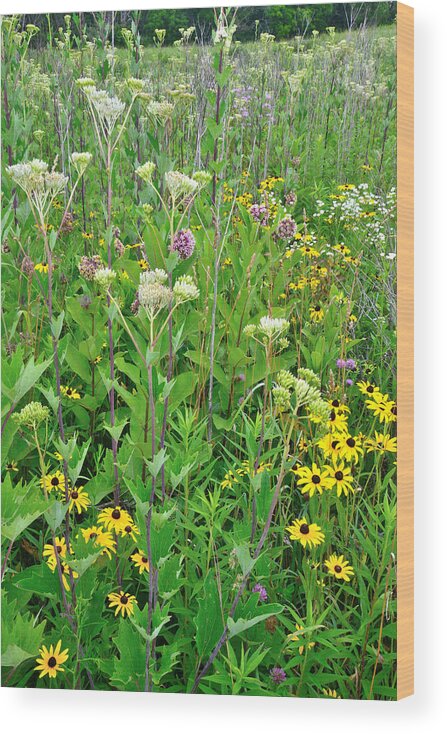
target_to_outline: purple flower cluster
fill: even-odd
[[[270,671],[270,676],[273,682],[277,685],[278,685],[286,680],[286,673],[283,668],[275,666]]]
[[[171,252],[177,252],[181,260],[189,258],[193,254],[195,246],[195,239],[193,234],[190,229],[182,229],[175,234],[171,248]]]
[[[266,226],[268,223],[268,218],[269,214],[268,209],[264,204],[258,204],[254,203],[250,208],[250,213],[254,220],[254,221],[259,222],[262,226]]]
[[[356,369],[356,361],[353,359],[349,359],[345,360],[341,359],[337,359],[337,360],[336,364],[339,369],[343,369],[343,368],[352,370]]]
[[[266,602],[268,598],[267,591],[261,584],[257,583],[256,583],[252,590],[252,593],[258,593],[259,595],[259,600],[262,602]]]
[[[81,257],[78,267],[81,276],[82,276],[89,281],[93,281],[95,276],[96,271],[102,266],[102,262],[99,255],[94,255],[90,257],[86,256]]]
[[[114,243],[115,253],[117,257],[121,257],[124,255],[125,251],[125,247],[121,240],[117,236],[114,241]]]
[[[235,97],[234,100],[235,107],[238,113],[244,118],[248,118],[250,114],[249,107],[252,99],[253,87],[248,86],[250,87],[238,88],[233,89]]]
[[[288,206],[293,206],[296,204],[297,200],[297,196],[295,192],[290,191],[286,194],[285,199],[285,204]]]
[[[292,238],[296,234],[297,228],[296,222],[289,216],[285,216],[279,223],[276,231],[276,235],[281,239],[285,239],[286,240]]]
[[[23,273],[29,276],[33,275],[34,271],[34,264],[32,260],[29,256],[25,255],[23,258],[21,265],[21,269]]]

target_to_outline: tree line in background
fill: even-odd
[[[298,34],[305,35],[314,31],[323,31],[329,26],[341,31],[356,28],[365,23],[369,25],[382,25],[394,22],[396,15],[396,2],[327,3],[314,5],[280,5],[240,7],[237,12],[237,30],[235,38],[240,41],[253,41],[261,33],[273,34],[277,40],[291,38]],[[180,39],[179,29],[195,26],[197,37],[204,42],[210,41],[214,19],[214,8],[186,8],[184,9],[164,9],[86,13],[72,13],[73,30],[106,40],[113,33],[115,45],[120,45],[124,43],[120,30],[133,24],[134,29],[140,36],[140,42],[147,45],[153,42],[156,28],[166,30],[164,44],[169,45]],[[23,27],[28,23],[33,23],[53,37],[60,27],[65,30],[64,13],[50,14],[22,15]],[[33,38],[35,46],[46,42],[45,35],[41,33]]]

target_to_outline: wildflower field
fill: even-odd
[[[2,675],[4,686],[391,700],[396,698],[396,119],[395,26],[367,26],[338,34],[333,28],[280,41],[254,27],[252,43],[238,43],[238,16],[229,11],[216,15],[212,40],[204,44],[195,28],[179,29],[177,43],[167,47],[163,28],[143,46],[135,19],[120,31],[118,48],[113,27],[98,15],[97,34],[85,33],[79,15],[66,16],[62,29],[23,23],[20,17],[2,18]]]

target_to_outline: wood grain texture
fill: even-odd
[[[414,691],[414,473],[414,410],[413,406],[414,384],[414,327],[413,320],[414,292],[414,151],[414,11],[412,7],[397,3],[397,230],[397,302],[398,306],[397,355],[398,450],[397,473],[398,488],[397,511],[397,699],[411,695]]]

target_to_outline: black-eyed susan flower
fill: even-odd
[[[55,491],[65,491],[65,478],[63,473],[59,471],[54,472],[54,473],[46,475],[40,479],[40,486],[48,492]]]
[[[235,474],[232,470],[230,470],[224,475],[224,479],[222,481],[220,486],[223,488],[227,488],[231,489],[233,486],[233,484],[238,484],[239,480]]]
[[[345,465],[344,461],[340,461],[331,466],[326,466],[326,467],[332,480],[332,486],[335,486],[337,492],[337,496],[340,496],[343,492],[347,497],[350,492],[354,492],[353,484],[354,478],[351,473],[351,468]]]
[[[17,463],[13,460],[8,462],[7,462],[5,466],[6,471],[15,472],[19,471],[18,470],[18,466]]]
[[[381,393],[378,387],[372,383],[368,381],[360,381],[356,383],[359,388],[360,392],[364,395],[369,397],[376,393]]]
[[[393,422],[397,420],[397,410],[396,403],[389,398],[388,394],[382,394],[379,392],[372,394],[371,399],[366,400],[365,404],[368,409],[372,411],[374,416],[379,418],[380,423],[384,423]]]
[[[140,576],[144,571],[149,571],[149,561],[147,555],[143,551],[139,550],[130,556],[131,559],[134,563],[139,572]]]
[[[122,591],[110,593],[107,597],[109,601],[109,608],[115,607],[115,617],[121,612],[122,617],[127,616],[134,614],[134,610],[133,607],[136,602],[136,597],[128,593]]]
[[[43,553],[43,557],[47,559],[47,564],[51,567],[56,565],[56,554],[61,558],[65,558],[67,554],[67,547],[65,537],[61,536],[62,537],[54,537],[54,542],[48,543],[44,545]]]
[[[325,489],[329,490],[333,487],[334,482],[327,467],[322,470],[314,463],[312,463],[312,468],[306,467],[300,467],[296,469],[292,469],[293,473],[298,477],[297,484],[300,485],[300,489],[303,494],[308,493],[311,498],[316,491],[321,494]]]
[[[35,270],[41,273],[48,273],[48,265],[47,263],[39,262],[41,263],[37,263],[34,267],[34,271]]]
[[[124,509],[118,506],[114,507],[109,507],[105,508],[99,513],[98,520],[100,524],[104,525],[107,530],[113,530],[117,533],[121,533],[125,526],[132,524],[132,520],[128,512]]]
[[[94,525],[87,528],[82,528],[81,531],[83,537],[86,543],[90,542],[103,550],[101,554],[105,554],[111,559],[111,554],[116,552],[116,542],[113,537],[111,532],[106,530],[101,526],[96,526]]]
[[[324,312],[323,308],[319,305],[318,304],[309,308],[309,314],[312,321],[317,323],[322,321],[324,317]]]
[[[329,419],[327,425],[330,430],[338,434],[343,433],[347,433],[348,429],[347,421],[347,417],[344,411],[339,409],[334,409],[330,411]]]
[[[47,675],[51,678],[55,678],[58,672],[64,672],[63,663],[65,663],[68,658],[68,649],[61,650],[62,642],[60,639],[56,645],[57,646],[50,645],[49,650],[44,644],[39,650],[39,657],[36,658],[37,665],[34,670],[40,671],[39,679]]]
[[[79,515],[88,508],[91,504],[91,502],[87,492],[84,490],[83,486],[72,488],[69,492],[69,510],[73,510],[74,507]]]
[[[141,258],[138,260],[138,264],[141,270],[144,271],[148,270],[148,263],[146,259],[145,258]]]
[[[292,642],[301,642],[306,643],[299,646],[298,650],[300,655],[302,655],[305,649],[310,649],[315,646],[315,642],[309,641],[307,643],[307,637],[303,631],[305,628],[301,625],[295,624],[296,631],[288,635],[288,639]]]
[[[364,443],[367,448],[367,452],[377,451],[382,456],[385,452],[396,453],[397,451],[397,437],[392,437],[388,434],[378,433],[380,432],[375,431],[375,436],[373,440],[373,438],[365,439]]]
[[[340,443],[339,454],[342,459],[348,462],[352,461],[357,464],[360,456],[364,453],[359,436],[352,436],[348,434],[340,436]]]
[[[131,521],[124,526],[120,532],[121,537],[130,537],[135,544],[137,541],[137,537],[140,533],[140,532],[136,525]]]
[[[338,556],[335,554],[331,554],[329,558],[324,563],[329,574],[333,575],[337,580],[341,580],[349,582],[354,574],[353,567],[345,560],[343,555]]]
[[[299,248],[299,252],[303,255],[310,258],[315,258],[320,256],[320,253],[313,247],[309,245],[304,245]]]
[[[334,398],[330,400],[329,399],[328,403],[330,410],[334,410],[338,411],[342,413],[350,413],[350,410],[348,406],[342,402],[337,398]]]
[[[79,400],[81,397],[80,393],[75,389],[71,387],[67,386],[61,386],[60,391],[61,389],[61,394],[66,397],[73,400]]]
[[[298,443],[298,450],[301,452],[307,452],[309,448],[309,444],[303,436],[301,436]]]
[[[299,541],[304,548],[308,545],[312,547],[320,544],[324,541],[325,535],[321,532],[321,528],[315,523],[309,524],[306,518],[304,517],[299,519],[294,520],[290,526],[286,528],[287,532],[291,535],[289,539]]]
[[[341,444],[343,436],[343,434],[328,433],[324,436],[318,440],[317,445],[322,451],[325,458],[330,458],[333,460],[339,457]]]

